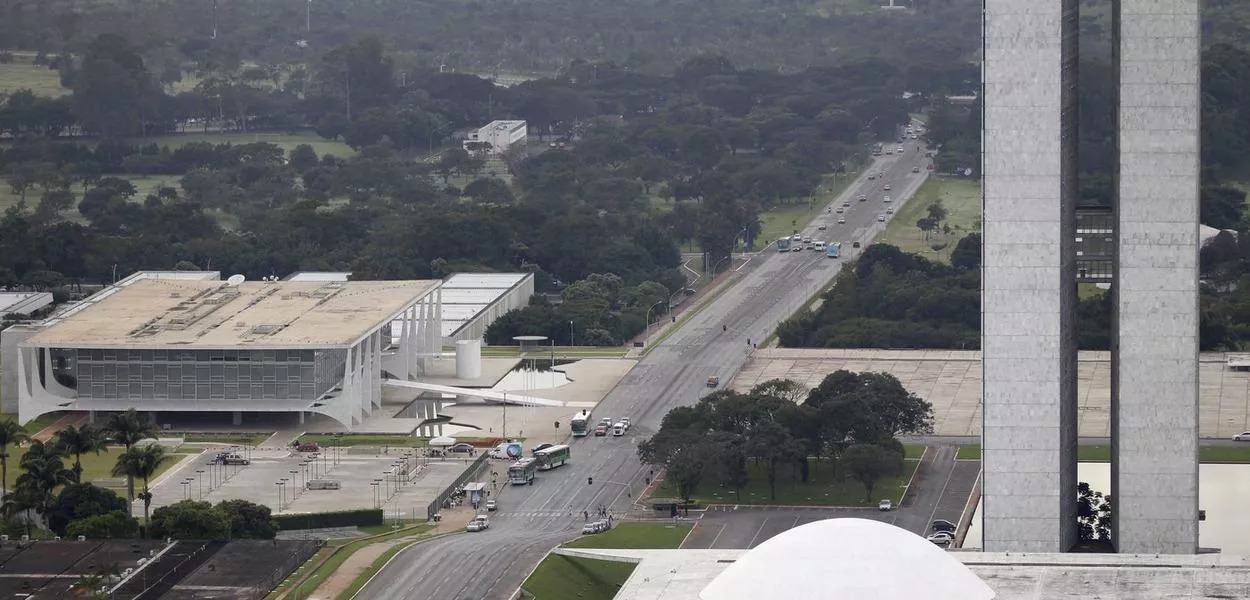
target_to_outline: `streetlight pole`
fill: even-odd
[[[507,417],[507,404],[506,391],[502,391],[503,399],[503,413],[502,436],[505,443],[509,440],[506,433]]]
[[[570,329],[570,350],[574,345],[574,321],[570,319],[569,323]]]
[[[650,316],[651,310],[657,306],[664,303],[664,300],[659,300],[649,307],[646,313],[646,325],[644,329],[644,346],[649,347],[650,325],[651,325]]]
[[[205,472],[202,468],[195,471],[197,474],[198,490],[199,499],[202,500],[203,498],[203,477],[202,477]]]
[[[306,33],[310,32],[311,27],[310,26],[310,13],[312,0],[307,0],[306,13]]]

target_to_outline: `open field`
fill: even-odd
[[[242,144],[258,142],[266,142],[274,144],[288,151],[301,144],[309,144],[319,156],[327,154],[342,157],[354,156],[357,152],[344,143],[325,139],[310,131],[294,133],[256,132],[220,132],[172,134],[129,139],[135,144],[167,146],[173,149],[192,143],[201,142],[215,144]]]
[[[788,465],[778,468],[775,500],[771,495],[765,469],[755,464],[748,464],[749,483],[738,493],[710,482],[703,483],[691,500],[701,505],[716,504],[810,506],[830,506],[863,507],[874,506],[881,498],[889,498],[898,504],[919,462],[917,458],[907,458],[900,474],[893,477],[883,477],[875,485],[872,498],[866,500],[863,484],[849,477],[836,478],[831,463],[813,460],[808,483],[801,483],[795,470]],[[655,497],[678,498],[677,487],[666,482],[655,491]]]
[[[878,238],[879,242],[895,245],[905,252],[917,253],[932,260],[946,263],[958,240],[965,235],[978,229],[980,216],[980,199],[979,182],[972,179],[930,177],[918,190],[915,197],[907,201],[890,222],[885,232]],[[916,222],[927,214],[929,206],[939,200],[948,212],[946,223],[954,230],[949,236],[938,232],[931,233],[929,241],[924,239],[924,233],[916,226]]]
[[[69,94],[70,90],[61,86],[59,73],[55,70],[33,64],[30,57],[16,56],[14,63],[0,64],[0,95],[7,95],[22,89],[29,89],[37,95],[56,97]]]

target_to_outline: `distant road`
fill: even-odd
[[[863,251],[852,247],[854,241],[866,246],[887,224],[876,219],[886,211],[882,195],[892,195],[896,207],[915,192],[929,172],[922,152],[912,140],[905,153],[880,157],[802,233],[818,239],[842,242],[842,259],[832,259],[813,251],[779,253],[771,246],[743,266],[741,279],[668,336],[636,365],[594,411],[595,417],[631,417],[635,425],[625,437],[583,438],[573,441],[570,465],[540,474],[532,486],[511,487],[500,494],[500,509],[486,532],[454,535],[418,545],[403,551],[356,596],[362,600],[390,600],[400,598],[470,600],[508,598],[549,549],[580,532],[583,511],[604,505],[617,515],[626,512],[648,473],[636,456],[636,440],[650,437],[671,407],[692,404],[709,390],[705,384],[709,375],[718,375],[724,386],[748,359],[752,343],[759,343],[836,276],[842,264]],[[885,177],[867,181],[867,172],[883,172]],[[844,202],[851,203],[843,216],[834,212]],[[865,203],[855,200],[860,193],[869,197]],[[496,463],[496,471],[507,471],[504,463]]]

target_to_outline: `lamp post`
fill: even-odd
[[[301,488],[298,476],[300,471],[296,470],[290,470],[289,473],[291,475],[291,479],[293,483],[292,496],[292,500],[298,495]]]
[[[569,345],[571,349],[574,345],[574,321],[570,319],[569,323],[570,329],[570,343]]]
[[[184,479],[181,483],[183,494],[183,500],[190,500],[189,487],[190,481]]]
[[[281,512],[282,508],[282,482],[275,482],[277,494],[277,510],[274,512]]]
[[[206,472],[202,469],[198,469],[195,471],[197,475],[196,479],[198,483],[198,490],[199,499],[202,500],[203,498],[203,482],[202,475]]]
[[[379,481],[376,480],[369,483],[373,490],[374,508],[378,508],[380,506],[379,495]]]
[[[714,263],[713,267],[711,271],[711,278],[715,278],[717,270],[720,264],[726,260],[732,257],[732,248],[729,256],[723,257],[715,263]]]
[[[644,329],[644,345],[649,347],[650,327],[651,323],[650,318],[651,310],[665,302],[664,300],[659,300],[649,307],[646,313],[646,325]]]

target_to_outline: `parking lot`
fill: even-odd
[[[329,448],[317,453],[301,453],[283,449],[238,450],[251,463],[247,465],[223,465],[211,464],[216,452],[208,452],[171,470],[154,487],[153,509],[187,499],[216,503],[227,499],[242,499],[268,506],[277,514],[318,512],[383,507],[388,517],[424,517],[429,503],[471,464],[470,458],[425,457],[420,450],[409,448],[360,447],[356,448]],[[331,480],[339,482],[340,489],[305,489],[309,480]]]

